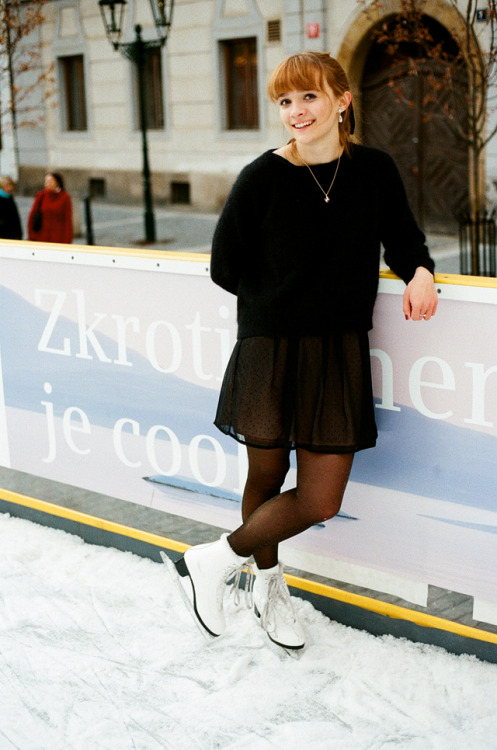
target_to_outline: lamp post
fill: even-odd
[[[135,40],[130,42],[121,42],[125,12],[126,0],[98,0],[107,37],[115,49],[121,51],[123,55],[136,65],[138,82],[139,110],[140,127],[142,136],[144,217],[145,235],[145,240],[151,243],[156,241],[156,232],[152,196],[148,150],[145,96],[145,64],[149,55],[153,50],[163,47],[166,43],[172,20],[174,0],[149,0],[157,34],[157,39],[147,40],[142,39],[142,28],[139,24],[135,26]]]

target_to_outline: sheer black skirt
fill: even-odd
[[[251,337],[237,341],[225,373],[214,423],[221,431],[250,446],[266,448],[286,447],[290,448],[301,447],[312,451],[328,453],[349,453],[372,447],[376,444],[377,433],[374,415],[368,334],[360,331],[338,331],[328,335],[280,338],[264,337]]]

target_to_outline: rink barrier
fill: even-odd
[[[105,488],[99,485],[101,452],[88,444],[88,458],[81,459],[79,450],[66,438],[65,427],[72,441],[72,418],[86,419],[92,405],[90,395],[82,388],[73,392],[75,400],[65,404],[62,431],[54,441],[54,417],[61,402],[57,400],[62,390],[54,392],[49,377],[55,371],[62,387],[75,381],[71,358],[80,356],[82,360],[93,360],[90,371],[99,385],[109,382],[95,365],[105,361],[117,376],[120,368],[130,365],[127,352],[141,351],[139,346],[132,348],[124,334],[127,316],[137,316],[140,333],[147,335],[152,331],[151,354],[146,346],[142,353],[149,375],[162,370],[177,373],[180,363],[187,376],[183,380],[197,390],[203,387],[206,373],[220,381],[221,350],[227,346],[235,330],[235,300],[209,281],[209,256],[205,253],[166,252],[146,249],[85,246],[0,240],[0,258],[4,261],[2,285],[6,295],[4,322],[7,333],[15,332],[20,356],[11,362],[7,356],[3,361],[3,379],[8,391],[3,396],[3,428],[0,432],[0,457],[5,468],[50,481],[66,483],[69,476],[72,490],[77,496],[79,489],[104,495],[112,501],[124,501],[118,486],[106,481]],[[415,641],[435,643],[458,653],[473,653],[495,662],[495,636],[478,627],[467,629],[457,623],[417,612],[412,613],[408,603],[400,607],[316,584],[306,579],[288,578],[294,593],[313,601],[316,607],[338,621],[376,633],[391,633],[409,637]],[[10,496],[4,503],[5,510],[15,515],[30,513],[35,521],[76,533],[89,542],[131,551],[158,560],[159,548],[168,549],[172,557],[184,551],[186,545],[176,541],[84,514],[60,514],[57,506],[20,506]],[[485,306],[492,316],[487,330],[477,315],[470,324],[478,327],[480,331],[493,330],[497,303],[497,278],[436,274],[435,278],[442,299]],[[455,363],[443,361],[446,371],[467,366],[463,347],[461,351],[457,326],[450,322],[435,335],[430,327],[423,329],[422,345],[417,346],[413,338],[412,359],[419,363],[428,358],[440,362],[438,344],[441,339],[457,356]],[[430,581],[435,587],[440,580],[432,580],[432,570],[424,567],[412,576],[403,572],[391,595],[403,597],[402,601],[424,603]],[[181,336],[172,361],[160,366],[155,347],[155,331],[162,320],[172,337],[177,336],[180,324],[175,315],[179,309],[182,315],[181,331],[188,331],[190,346],[185,348]],[[91,339],[92,326],[86,325],[93,320],[98,323],[99,317],[87,318],[92,313],[121,321],[120,333],[113,332],[108,342],[121,346],[115,359],[97,351],[100,331],[96,325],[97,339]],[[392,370],[392,379],[398,383],[397,399],[403,415],[394,427],[407,436],[407,412],[412,400],[408,387],[410,370],[406,364],[403,370],[401,357]],[[110,471],[110,476],[144,480],[151,462],[148,454],[143,454],[140,461],[128,462],[116,453],[115,444],[109,445],[109,458],[118,461],[119,471]],[[207,330],[211,331],[218,364],[210,363],[207,370],[194,364],[195,339]],[[447,500],[458,487],[451,457],[460,453],[443,439],[438,445],[445,449],[437,457],[437,463],[447,462],[443,498]],[[198,426],[192,425],[185,434],[184,445],[189,450],[194,442],[197,462],[199,440],[204,439],[205,425],[212,422],[212,406],[198,412]],[[381,271],[379,309],[388,309],[389,300],[399,295],[403,285],[391,272]],[[384,341],[403,342],[404,330],[395,325],[377,326],[378,337],[373,330],[373,348],[383,354]],[[63,307],[69,298],[78,313],[77,320],[72,313],[68,318],[72,326],[62,348],[52,340],[53,328],[63,322]],[[171,409],[166,426],[153,424],[146,436],[162,429],[175,439],[183,422],[182,408]],[[132,283],[137,299],[155,300],[157,305],[150,314],[137,302],[121,308],[123,298],[121,284]],[[497,473],[474,472],[474,480],[482,497],[493,496]],[[124,408],[128,405],[127,384],[123,379],[121,388],[126,388],[122,412],[117,413],[113,426],[123,423],[137,429],[141,440],[146,437],[141,431],[142,419],[130,419]],[[205,526],[221,526],[222,518],[213,518],[207,495],[201,509],[197,506],[193,520]],[[417,443],[424,446],[437,439],[441,420],[425,418],[423,425],[424,440]],[[140,481],[141,494],[132,492],[131,503],[149,507],[154,516],[161,510],[149,503],[150,486]],[[36,403],[19,402],[19,379],[14,377],[20,364],[28,394],[38,393],[41,397]],[[442,585],[445,590],[461,594],[457,577],[458,567],[446,567]],[[363,566],[359,580],[353,578],[366,594],[373,596],[377,588],[370,576],[371,569]],[[485,602],[485,587],[477,580],[466,581],[465,590],[467,595]],[[48,456],[40,440],[26,440],[26,435],[33,435],[38,427],[41,412],[48,438]],[[494,556],[489,555],[485,565],[481,567],[485,585],[493,591]],[[43,322],[43,334],[31,338],[28,324],[33,314],[45,316],[36,319]],[[471,406],[472,391],[469,377],[466,385],[457,396],[457,403]],[[187,481],[204,479],[202,473],[187,459],[184,466]],[[383,453],[380,445],[376,463],[390,471],[392,455]],[[381,389],[382,409],[394,412],[392,394]],[[434,472],[438,465],[430,461],[431,452],[422,447],[423,467]],[[239,476],[232,480],[229,489],[239,496],[244,467],[240,467]],[[423,594],[414,597],[402,584],[421,583]],[[21,483],[20,491],[54,500],[52,494],[46,495]],[[360,550],[369,532],[364,524],[364,536],[358,533],[355,538],[355,548]],[[115,519],[108,504],[91,512]],[[348,549],[345,555],[338,550],[331,559],[356,561]],[[6,406],[19,407],[24,410],[7,421]],[[403,489],[410,495],[417,495],[419,487],[416,479]],[[475,356],[485,358],[488,351],[488,341],[483,341]],[[363,486],[383,487],[384,476],[375,481],[362,481]],[[86,308],[86,294],[94,291],[99,290],[91,307]],[[117,517],[122,522],[140,525],[127,513]],[[425,385],[419,371],[415,379],[418,389]],[[166,476],[179,477],[167,463]],[[117,269],[117,283],[108,276],[111,269]],[[94,420],[88,417],[88,429],[83,431],[90,435]],[[41,303],[47,294],[51,300],[46,310]],[[478,422],[469,419],[470,424],[481,424],[484,417],[477,413]],[[164,295],[164,281],[169,281],[171,275],[168,295]],[[25,361],[37,362],[36,367],[24,368]],[[428,489],[424,501],[435,499]],[[469,439],[477,433],[467,426]],[[403,327],[403,315],[394,318]],[[70,497],[56,502],[72,504]],[[385,316],[383,323],[390,323],[392,316]],[[157,528],[166,528],[159,519]],[[99,278],[110,283],[94,283]],[[91,382],[90,378],[79,378],[83,382]],[[495,466],[492,453],[488,461]],[[416,408],[414,414],[425,413]],[[322,537],[329,531],[322,528]],[[197,349],[202,350],[199,337]],[[43,361],[37,357],[43,352]],[[17,328],[13,323],[22,322]]]
[[[286,579],[292,594],[310,602],[314,607],[332,620],[377,636],[390,635],[417,643],[423,643],[440,647],[451,653],[473,655],[482,660],[497,664],[497,634],[399,606],[292,575],[286,574]],[[161,563],[160,551],[165,550],[174,561],[188,549],[190,545],[150,532],[128,526],[52,503],[0,488],[0,512],[79,536],[87,543],[128,551]]]

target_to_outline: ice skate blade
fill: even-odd
[[[192,589],[192,597],[191,600],[182,582],[182,578],[179,574],[176,565],[166,553],[160,550],[160,556],[166,567],[188,611],[195,623],[198,629],[204,638],[209,644],[217,640],[217,636],[215,636],[205,629],[202,623],[197,616],[194,606],[193,597],[193,589],[189,577],[186,577],[188,584]]]
[[[283,651],[290,657],[295,660],[299,660],[304,650],[304,646],[298,648],[293,648],[287,647],[274,641],[268,636],[268,639],[273,648],[279,652]]]
[[[289,648],[282,646],[274,641],[268,636],[267,640],[270,648],[275,654],[285,659],[286,655],[294,660],[299,660],[305,648],[295,649]]]
[[[281,653],[281,650],[285,651],[288,655],[294,659],[299,659],[305,647],[305,643],[301,646],[297,647],[289,647],[279,643],[271,638],[271,637],[267,631],[265,631],[270,644],[274,651]],[[257,608],[254,604],[254,616],[259,625],[262,629],[261,616]]]

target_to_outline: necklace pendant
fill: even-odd
[[[328,203],[330,202],[330,198],[326,195],[324,199],[325,202]]]

